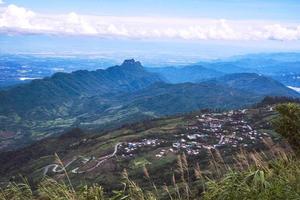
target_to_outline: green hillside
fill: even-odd
[[[0,92],[0,151],[6,151],[28,145],[35,141],[54,135],[58,135],[73,128],[79,127],[88,130],[107,130],[118,127],[128,123],[170,115],[181,114],[203,109],[213,109],[224,110],[247,107],[260,101],[266,96],[280,96],[299,97],[299,94],[274,80],[260,75],[247,73],[226,75],[200,83],[188,83],[170,84],[162,82],[163,78],[158,74],[150,73],[142,67],[141,63],[133,60],[126,60],[122,65],[111,67],[105,70],[89,71],[76,71],[72,73],[58,73],[49,78],[35,80],[30,83],[14,87]]]
[[[197,162],[205,173],[215,173],[209,169],[211,157],[220,154],[228,165],[232,164],[234,156],[242,149],[246,151],[266,151],[265,141],[272,139],[276,142],[278,135],[271,129],[269,121],[276,115],[270,106],[264,108],[239,110],[220,113],[198,112],[188,115],[158,119],[125,126],[122,128],[100,134],[86,134],[78,129],[72,131],[57,138],[48,138],[20,150],[0,154],[0,161],[1,183],[20,174],[25,175],[33,183],[38,183],[44,175],[59,179],[63,178],[64,171],[58,166],[54,154],[57,153],[65,166],[73,184],[78,185],[82,182],[89,183],[98,183],[104,186],[109,190],[120,188],[121,172],[126,168],[130,176],[142,186],[145,181],[143,177],[143,167],[146,166],[156,184],[170,183],[170,178],[176,170],[178,155],[185,154],[192,170]],[[161,173],[156,173],[158,169]]]

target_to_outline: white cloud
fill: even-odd
[[[4,1],[2,0],[0,0],[0,4],[4,4]]]
[[[72,12],[68,14],[56,15],[47,15],[33,12],[33,11],[14,5],[10,5],[0,8],[0,32],[10,34],[55,34],[78,35],[90,35],[104,37],[122,37],[143,39],[152,38],[194,40],[300,40],[300,24],[276,23],[270,21],[245,21],[218,19],[179,18],[131,17],[95,16],[89,15],[82,15]]]
[[[16,5],[9,5],[4,11],[1,16],[0,21],[0,27],[10,27],[24,29],[32,29],[35,27],[31,24],[31,20],[34,19],[35,15],[35,13],[24,8],[15,6]]]
[[[300,38],[300,26],[298,25],[297,27],[291,28],[283,27],[282,25],[278,24],[272,24],[274,25],[269,25],[265,26],[265,38],[267,39],[284,40],[288,39],[291,40],[299,40]]]

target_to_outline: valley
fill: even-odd
[[[45,175],[57,178],[63,178],[66,171],[74,183],[79,183],[83,180],[92,182],[96,181],[109,188],[113,186],[118,188],[116,183],[120,178],[122,171],[125,167],[131,176],[139,183],[143,182],[142,167],[146,165],[150,173],[158,169],[162,171],[167,177],[171,174],[178,155],[185,154],[192,167],[196,163],[200,163],[202,170],[208,170],[208,164],[212,156],[219,154],[224,158],[224,162],[230,165],[234,157],[241,149],[246,152],[261,151],[268,153],[266,142],[281,143],[280,137],[272,130],[270,121],[276,114],[271,106],[258,108],[234,110],[223,112],[197,112],[187,115],[150,120],[139,123],[126,125],[122,128],[100,134],[87,134],[72,132],[67,135],[56,138],[50,138],[13,152],[8,152],[0,155],[1,167],[1,183],[20,172],[34,182],[38,181]],[[158,174],[153,176],[153,180],[160,182]]]

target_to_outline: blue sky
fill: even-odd
[[[159,56],[167,54],[191,56],[208,57],[223,57],[237,54],[276,51],[300,51],[300,1],[294,0],[254,0],[250,1],[238,0],[126,0],[47,0],[40,1],[32,0],[2,0],[5,2],[0,5],[0,53],[18,53],[22,52],[37,53],[81,53],[101,53],[105,52],[114,55],[124,54],[124,56],[137,54],[142,55],[149,53]]]
[[[217,0],[62,0],[45,0],[41,1],[31,0],[6,0],[6,4],[13,4],[32,9],[36,11],[48,13],[53,13],[76,12],[84,14],[107,15],[136,16],[175,16],[216,18],[237,19],[261,19],[284,20],[300,20],[300,1],[296,0],[221,0],[223,1]]]

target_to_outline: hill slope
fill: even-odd
[[[221,77],[210,80],[204,83],[214,83],[220,85],[229,87],[246,91],[254,93],[258,95],[273,96],[284,96],[299,97],[300,95],[296,92],[288,88],[282,84],[275,80],[265,76],[260,75],[253,73],[234,73],[236,74],[231,74],[225,75]]]
[[[31,83],[18,86],[8,90],[0,92],[0,113],[10,112],[11,110],[16,111],[18,115],[24,116],[33,109],[39,106],[52,108],[56,104],[66,102],[74,98],[88,96],[92,96],[96,94],[103,94],[135,91],[143,88],[153,83],[162,80],[156,75],[145,71],[139,62],[135,62],[134,60],[125,60],[123,64],[120,66],[111,67],[105,70],[90,71],[82,70],[76,71],[72,73],[55,73],[52,77],[39,80],[33,80]]]
[[[250,93],[246,93],[237,89],[229,88],[229,87],[212,84],[201,84],[188,83],[176,84],[156,83],[156,84],[134,93],[129,97],[125,95],[124,100],[132,99],[129,105],[133,106],[137,106],[143,110],[151,111],[159,115],[168,115],[172,114],[189,112],[197,110],[206,108],[215,109],[220,108],[225,109],[229,109],[236,108],[252,104],[260,100],[261,96]]]
[[[162,80],[158,75],[145,71],[139,62],[132,60],[125,60],[122,65],[111,67],[105,70],[89,71],[82,70],[71,73],[58,73],[49,78],[45,78],[40,80],[35,80],[29,83],[11,88],[0,92],[0,149],[4,149],[9,147],[11,143],[24,144],[43,137],[61,132],[72,126],[77,126],[78,122],[77,119],[86,118],[86,114],[102,111],[115,105],[114,96],[123,93],[130,93],[146,87],[154,83]],[[97,102],[92,102],[92,97],[96,95],[99,97]]]
[[[192,66],[178,67],[172,67],[152,68],[147,68],[148,71],[160,74],[163,78],[164,77],[167,82],[174,83],[195,82],[197,82],[209,79],[223,75],[223,73],[215,70],[206,68],[200,65],[190,65]]]

